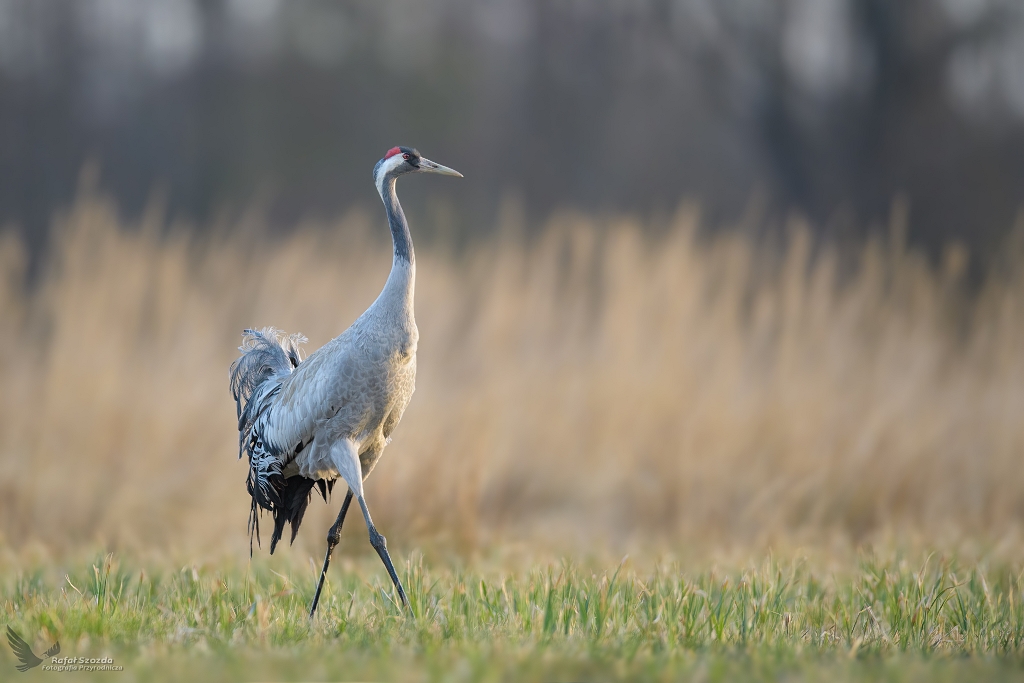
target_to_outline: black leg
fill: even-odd
[[[408,605],[407,597],[395,570],[391,559],[386,547],[386,538],[376,530],[364,499],[361,495],[358,500],[362,509],[368,529],[371,546],[375,549],[384,564],[397,591],[401,600],[403,607]]]
[[[309,616],[312,620],[317,607],[328,569],[333,550],[339,542],[343,523],[353,497],[352,489],[349,489],[338,516],[336,522],[329,530],[327,538],[327,548],[322,570],[310,610]]]

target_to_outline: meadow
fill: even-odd
[[[627,216],[556,215],[531,232],[513,201],[504,206],[490,240],[456,246],[437,236],[418,244],[416,311],[420,334],[418,391],[382,462],[367,482],[367,501],[410,585],[411,613],[397,611],[359,525],[348,522],[323,615],[311,626],[303,615],[326,532],[341,500],[313,501],[295,546],[248,561],[247,499],[226,375],[244,327],[271,325],[308,336],[313,350],[340,332],[375,298],[390,268],[390,243],[377,207],[275,235],[255,212],[196,229],[169,224],[156,204],[136,223],[121,220],[115,202],[85,184],[75,204],[55,218],[50,252],[30,278],[27,250],[9,229],[0,236],[0,570],[4,618],[39,648],[59,635],[67,653],[108,650],[132,664],[121,676],[467,680],[908,679],[1021,677],[1024,486],[1024,223],[980,279],[968,281],[968,254],[955,244],[934,260],[905,245],[906,208],[896,203],[890,223],[854,246],[817,243],[798,217],[766,239],[747,225],[711,234],[692,204],[647,225]],[[410,216],[414,231],[431,229],[431,217]]]
[[[842,573],[826,576],[800,562],[781,563],[771,558],[741,572],[684,572],[669,564],[642,575],[623,563],[602,574],[566,562],[538,566],[524,573],[489,570],[483,572],[431,567],[420,556],[407,562],[402,576],[411,598],[407,612],[370,568],[349,562],[345,572],[332,578],[316,621],[306,617],[316,577],[313,571],[279,573],[260,561],[248,567],[183,567],[177,571],[123,566],[109,554],[90,565],[74,564],[63,577],[39,570],[6,580],[1,593],[8,616],[23,632],[36,633],[37,652],[61,639],[64,649],[124,667],[124,671],[75,671],[98,681],[116,675],[118,680],[288,680],[516,681],[537,680],[778,680],[782,679],[863,680],[1024,680],[1024,577],[1016,570],[959,566],[955,560],[928,558],[915,565],[905,558],[864,556]],[[41,678],[54,673],[36,668],[31,674]]]

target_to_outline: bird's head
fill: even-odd
[[[397,176],[409,173],[423,172],[462,177],[462,174],[448,167],[436,163],[421,156],[416,149],[405,147],[393,147],[387,153],[374,167],[374,179],[379,191],[382,192],[386,181]]]

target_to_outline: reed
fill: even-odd
[[[420,246],[416,305],[420,334],[418,391],[382,462],[367,483],[377,525],[392,539],[450,539],[472,547],[520,537],[566,548],[597,543],[772,542],[843,538],[856,542],[887,534],[939,543],[1014,537],[1024,516],[1024,251],[1011,248],[977,291],[966,291],[963,250],[951,246],[938,267],[904,245],[898,211],[888,237],[869,240],[852,252],[814,245],[807,227],[793,220],[779,249],[768,249],[740,231],[702,237],[697,210],[685,206],[665,224],[646,226],[633,220],[557,213],[533,239],[507,215],[494,240],[461,251]],[[57,553],[98,542],[108,547],[174,548],[245,553],[247,500],[226,373],[244,327],[269,325],[306,334],[313,350],[346,328],[375,297],[391,266],[386,232],[377,215],[351,212],[331,225],[303,225],[284,238],[269,237],[251,217],[207,232],[169,229],[155,211],[126,226],[111,199],[87,192],[54,224],[53,247],[36,283],[25,286],[26,249],[8,232],[0,244],[0,532],[10,549],[37,542]],[[318,551],[340,497],[329,507],[314,501],[297,545]]]

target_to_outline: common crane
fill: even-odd
[[[315,485],[324,500],[340,476],[349,488],[335,523],[328,532],[324,562],[310,610],[310,619],[314,616],[334,548],[339,542],[342,526],[353,497],[358,501],[368,530],[370,542],[384,564],[404,606],[408,600],[388,553],[385,538],[375,529],[363,492],[363,481],[374,468],[414,392],[418,332],[414,316],[415,261],[410,230],[396,193],[396,178],[407,173],[425,172],[462,177],[457,171],[423,158],[414,148],[394,147],[374,166],[374,180],[386,212],[393,241],[393,261],[390,274],[378,298],[346,331],[303,360],[298,347],[307,340],[299,334],[287,336],[273,328],[245,331],[240,356],[230,367],[230,387],[238,408],[239,456],[248,455],[247,489],[252,499],[249,518],[250,552],[254,535],[258,544],[260,509],[271,512],[275,523],[270,548],[272,555],[288,522],[293,543]]]

